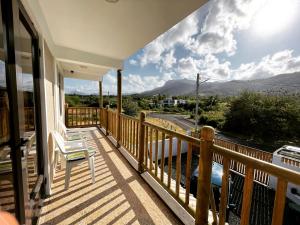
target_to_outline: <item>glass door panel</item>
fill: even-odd
[[[0,89],[0,210],[8,211],[13,214],[15,213],[15,205],[14,192],[13,181],[12,162],[10,156],[10,148],[9,144],[10,140],[10,128],[9,117],[10,113],[6,79],[6,70],[5,61],[4,46],[3,31],[2,20],[2,16],[1,3],[0,5],[0,21],[1,19],[0,28]]]

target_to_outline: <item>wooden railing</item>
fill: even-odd
[[[7,109],[6,108],[4,109],[0,109],[0,125],[1,123],[0,130],[0,143],[3,143],[8,141],[9,139],[9,113]]]
[[[25,123],[25,131],[31,131],[35,129],[35,124],[34,111],[34,107],[24,107],[24,111]]]
[[[138,159],[139,155],[139,125],[140,127],[139,119],[125,115],[126,114],[122,114],[120,115],[121,123],[120,142],[123,147],[136,159]]]
[[[6,108],[1,108],[0,111],[0,125],[1,123],[0,130],[0,143],[6,142],[9,141],[9,110]],[[25,131],[31,131],[35,129],[34,109],[34,108],[35,107],[24,107],[24,127]]]
[[[96,125],[100,124],[99,119],[99,115],[100,109],[97,107],[66,107],[65,110],[65,122],[67,127],[80,127]]]
[[[107,121],[108,121],[107,125],[107,129],[108,133],[116,139],[117,135],[117,112],[110,109],[109,109],[106,111],[107,115]]]
[[[147,122],[143,122],[142,131],[144,135],[143,139],[145,140],[144,148],[140,151],[143,151],[143,159],[139,159],[143,164],[143,168],[148,171],[150,175],[158,181],[190,214],[195,215],[196,201],[190,193],[192,169],[191,167],[192,155],[193,154],[192,145],[200,147],[200,140],[186,135],[181,134]],[[187,152],[186,167],[182,169],[181,156],[182,152]],[[181,187],[181,182],[182,170],[185,171],[184,181],[185,185],[185,189]],[[172,163],[175,163],[175,172],[173,169]]]
[[[219,224],[224,225],[226,220],[226,214],[228,194],[229,176],[229,172],[232,161],[242,163],[245,167],[245,179],[243,189],[243,198],[240,224],[243,225],[249,224],[250,211],[251,207],[254,176],[256,170],[262,171],[277,178],[277,185],[274,204],[272,220],[272,225],[282,224],[284,212],[287,187],[288,182],[298,185],[300,185],[300,173],[284,168],[275,165],[267,162],[218,145],[214,143],[214,129],[210,127],[203,127],[201,131],[201,146],[199,166],[199,173],[197,197],[196,224],[207,224],[209,204],[210,183],[212,168],[213,154],[217,154],[223,157],[223,172],[221,194],[221,200],[219,210]]]
[[[272,153],[268,152],[258,149],[231,142],[223,139],[215,138],[214,140],[216,145],[229,149],[236,152],[242,153],[242,154],[250,156],[263,161],[271,163],[272,161],[272,157],[273,157]],[[263,171],[257,170],[255,170],[254,175],[254,181],[264,185],[269,185],[269,175]],[[236,162],[232,161],[230,165],[230,170],[244,176],[246,172],[245,167],[245,165],[239,162]],[[214,161],[218,163],[223,164],[223,158],[222,156],[215,153],[213,155],[213,161]],[[287,165],[288,164],[293,164],[292,160],[286,160]],[[191,133],[194,137],[200,134]]]
[[[242,145],[234,143],[220,139],[215,138],[215,144],[217,145],[248,156],[271,163],[272,161],[272,157],[273,157],[272,153],[267,152],[257,149]],[[260,170],[255,170],[254,173],[254,181],[255,181],[264,185],[268,185],[269,183],[269,177],[268,173],[265,172]],[[232,161],[230,164],[230,170],[240,174],[245,175],[246,173],[246,168],[244,164],[240,162],[236,162]],[[213,156],[213,160],[221,164],[223,164],[223,156],[220,155],[214,152]]]
[[[107,108],[108,109],[99,109],[100,122],[100,126],[106,130],[106,134],[113,136],[122,147],[135,158],[138,164],[138,170],[140,173],[147,171],[165,190],[195,218],[195,224],[208,225],[208,211],[212,210],[213,224],[219,224],[224,225],[226,220],[226,212],[228,201],[228,190],[230,171],[234,171],[244,175],[244,179],[242,207],[240,224],[244,225],[249,224],[249,220],[252,197],[253,183],[256,182],[267,184],[270,174],[278,179],[273,212],[273,225],[282,224],[286,197],[287,185],[290,182],[300,186],[300,173],[271,164],[271,154],[243,146],[234,144],[223,140],[215,139],[214,133],[214,129],[210,127],[203,127],[201,131],[201,139],[181,134],[145,121],[145,114],[141,113],[139,119],[118,113]],[[212,162],[215,161],[223,164],[223,172],[219,212],[217,215],[214,198],[211,187]],[[197,195],[195,199],[190,193],[192,169],[191,164],[193,152],[195,147],[201,149],[199,161],[198,165],[199,175],[197,182]],[[182,168],[181,157],[183,152],[187,152],[186,166]],[[291,165],[299,166],[298,162],[284,157],[283,161]],[[184,180],[185,188],[181,186],[181,180]]]

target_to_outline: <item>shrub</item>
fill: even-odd
[[[266,95],[258,93],[245,92],[232,101],[229,110],[226,114],[226,119],[225,128],[231,131],[238,132],[242,134],[249,135],[266,139],[289,138],[300,137],[300,104],[299,97],[291,96],[276,96]]]
[[[131,116],[137,116],[137,115],[140,110],[138,106],[138,103],[134,101],[133,101],[130,99],[126,99],[123,103],[123,110],[124,114]]]

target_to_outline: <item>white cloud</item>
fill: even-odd
[[[167,58],[170,53],[174,59],[174,47],[177,45],[183,45],[188,42],[191,37],[199,32],[199,27],[197,26],[198,22],[198,17],[196,12],[195,12],[170,29],[170,30],[163,34],[146,46],[143,50],[142,54],[139,56],[140,60],[140,64],[142,67],[150,63],[158,63],[161,65],[163,65],[165,58],[161,56],[165,53]]]
[[[98,82],[94,81],[88,81],[76,79],[77,80],[78,80],[75,85],[74,82],[75,79],[67,79],[66,81],[65,79],[65,92],[69,94],[77,93],[82,94],[88,94],[86,95],[94,94],[98,94]],[[72,80],[74,81],[69,83],[70,80]]]
[[[164,57],[163,62],[161,67],[166,70],[167,70],[171,69],[173,65],[177,62],[177,60],[174,56],[174,50],[171,50],[171,51],[164,55]]]
[[[213,0],[210,5],[209,12],[206,17],[203,24],[200,34],[195,37],[190,39],[188,43],[186,44],[186,48],[190,49],[191,51],[200,55],[211,54],[215,54],[224,52],[229,55],[233,55],[236,50],[236,41],[234,38],[234,32],[238,30],[247,29],[250,25],[252,18],[264,1],[262,0]]]
[[[138,62],[134,59],[130,59],[129,62],[129,64],[134,65],[138,65]]]
[[[143,76],[136,74],[129,74],[128,76],[124,76],[123,79],[123,93],[138,93],[153,89],[158,87],[164,85],[164,83],[173,78],[169,75],[171,74],[165,74],[167,75],[161,77],[159,76]]]
[[[279,74],[290,73],[300,71],[300,56],[293,56],[293,50],[284,50],[264,57],[257,63],[253,62],[241,64],[238,68],[232,68],[230,61],[220,62],[218,58],[211,54],[206,55],[203,59],[197,60],[191,57],[183,58],[178,61],[177,73],[181,75],[178,77],[184,78],[195,79],[197,73],[199,72],[203,78],[210,78],[210,81],[242,80],[249,79],[260,79],[274,76]]]
[[[199,71],[203,63],[203,60],[197,60],[191,57],[186,57],[188,58],[181,58],[178,63],[177,70],[177,75],[178,73],[180,78],[194,79]]]
[[[272,55],[268,55],[262,58],[260,62],[256,63],[253,62],[245,64],[241,64],[239,68],[232,71],[231,79],[258,79],[270,77],[280,74],[289,73],[300,71],[300,56],[294,57],[293,54],[293,50],[285,50],[276,53]]]

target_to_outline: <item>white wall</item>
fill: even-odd
[[[173,138],[172,141],[172,156],[176,156],[177,154],[177,144],[178,140],[177,138]],[[164,150],[164,158],[168,158],[169,154],[169,139],[165,139]],[[181,153],[186,153],[188,149],[188,144],[186,141],[182,141],[181,144]],[[161,159],[162,151],[162,140],[159,140],[158,143],[158,159]],[[155,157],[155,141],[153,141],[152,144],[152,158],[154,161]],[[150,147],[151,143],[149,141],[148,145],[148,149],[150,149]]]
[[[57,78],[57,74],[55,58],[48,47],[47,43],[41,38],[41,44],[40,42],[41,50],[41,94],[42,108],[42,118],[43,136],[44,144],[43,142],[44,156],[44,160],[45,168],[44,173],[47,180],[46,187],[46,194],[51,195],[51,185],[50,178],[53,173],[53,169],[51,165],[50,166],[51,162],[49,154],[49,145],[48,141],[49,139],[49,135],[51,131],[57,129],[57,119],[59,115],[59,109],[57,106],[58,95]]]

